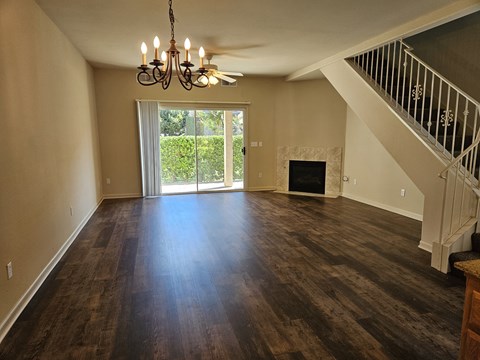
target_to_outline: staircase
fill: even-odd
[[[441,207],[440,214],[431,218],[428,227],[437,226],[438,230],[430,241],[432,253],[432,266],[444,272],[448,272],[448,257],[451,252],[468,250],[471,233],[476,229],[480,192],[479,185],[480,157],[478,151],[480,140],[480,104],[413,54],[413,49],[400,39],[356,55],[346,60],[351,67],[388,105],[398,118],[404,121],[412,131],[435,156],[434,161],[439,161],[442,169],[436,173],[443,181],[443,191],[438,188],[429,192],[430,204],[435,196],[442,200],[436,205]],[[335,70],[321,69],[336,88],[335,81],[340,79]],[[339,84],[340,92],[347,92],[345,86]],[[418,186],[425,193],[425,186]],[[388,151],[390,145],[383,142]],[[426,207],[425,212],[433,210]]]
[[[395,102],[395,108],[400,108],[405,120],[409,121],[422,130],[426,140],[435,145],[443,154],[448,161],[457,157],[469,146],[473,143],[473,139],[480,126],[479,117],[479,104],[461,90],[431,68],[412,53],[413,49],[400,40],[382,46],[378,48],[350,58],[349,62],[369,78],[381,91],[387,100]],[[478,179],[478,165],[475,174]]]

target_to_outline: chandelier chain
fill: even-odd
[[[175,20],[173,11],[172,6],[172,0],[169,0],[169,16],[171,28],[171,39],[174,40],[174,22]]]

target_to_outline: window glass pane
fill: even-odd
[[[196,167],[194,113],[192,110],[166,110],[162,109],[160,112],[160,130],[161,134],[160,141],[161,163],[161,173],[162,193],[166,194],[170,193],[189,192],[193,192],[197,190],[196,185]]]

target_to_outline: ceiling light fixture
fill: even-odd
[[[214,85],[218,84],[219,81],[214,75],[210,74],[207,73],[206,75],[201,77],[198,81],[205,85],[209,87],[212,85]]]
[[[137,68],[140,70],[137,75],[137,80],[141,85],[148,86],[157,84],[161,84],[164,90],[168,88],[170,84],[173,72],[173,67],[175,67],[175,73],[180,83],[186,90],[190,90],[194,87],[204,88],[208,86],[209,81],[206,75],[208,71],[203,64],[203,60],[205,52],[202,46],[199,50],[200,66],[196,72],[191,72],[194,65],[191,61],[191,55],[189,51],[191,46],[190,40],[187,38],[184,43],[185,53],[185,60],[181,63],[180,56],[180,52],[176,47],[176,43],[174,33],[174,22],[175,20],[172,8],[172,0],[169,0],[169,15],[171,30],[171,34],[170,47],[167,51],[163,51],[159,60],[160,39],[156,36],[154,40],[154,59],[150,64],[154,68],[150,68],[147,64],[147,46],[144,41],[141,46],[142,60],[142,64]]]

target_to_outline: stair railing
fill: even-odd
[[[361,74],[371,81],[372,85],[397,111],[403,118],[422,134],[424,139],[434,145],[444,156],[448,164],[439,175],[445,180],[442,214],[441,243],[454,234],[473,217],[478,217],[480,192],[478,164],[480,160],[478,155],[480,139],[480,103],[471,97],[411,52],[413,48],[400,39],[390,42],[356,55],[349,59]]]
[[[452,160],[466,149],[473,142],[473,136],[478,130],[480,126],[479,115],[476,110],[480,105],[479,103],[411,52],[414,49],[402,40],[396,40],[352,57],[353,62],[362,73],[372,80],[378,92],[391,101],[393,105],[416,129],[421,131],[443,154],[446,159]]]
[[[452,161],[439,175],[445,181],[442,211],[441,232],[441,243],[453,235],[473,218],[478,218],[480,202],[480,183],[478,180],[480,177],[478,162],[479,161],[478,154],[480,142],[480,128],[476,134],[473,143]],[[480,105],[475,111],[480,115]],[[443,227],[448,219],[448,226]]]

